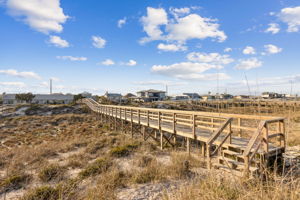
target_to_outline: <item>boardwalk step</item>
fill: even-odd
[[[214,166],[215,168],[226,171],[227,172],[231,173],[236,176],[242,177],[243,176],[243,172],[230,168],[221,164],[215,163]]]
[[[233,169],[234,169],[242,171],[245,169],[245,164],[243,162],[239,162],[231,159],[220,156],[218,157],[219,163],[220,164],[224,165],[228,167],[227,165]],[[249,169],[251,172],[254,172],[258,170],[258,168],[253,166],[250,166]]]
[[[224,154],[225,154],[234,156],[243,158],[243,154],[241,153],[229,150],[224,150],[222,151],[224,156]]]

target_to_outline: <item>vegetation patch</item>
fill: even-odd
[[[55,200],[59,199],[59,190],[57,188],[49,186],[43,186],[34,189],[24,196],[21,200]]]
[[[41,181],[48,182],[54,180],[58,181],[63,179],[64,175],[64,174],[66,170],[65,168],[56,164],[52,164],[44,168],[40,171],[38,175]]]
[[[137,149],[139,145],[136,143],[132,144],[129,144],[121,146],[115,147],[112,149],[111,148],[110,154],[115,157],[121,157],[128,156],[133,150]]]
[[[16,190],[21,188],[25,186],[30,181],[31,177],[29,175],[25,174],[20,174],[22,175],[14,175],[7,178],[0,182],[0,194],[11,191],[12,190]]]
[[[113,163],[107,159],[103,158],[101,158],[94,161],[94,162],[90,164],[78,174],[82,178],[86,178],[91,176],[94,175],[100,174],[107,171],[112,165]]]

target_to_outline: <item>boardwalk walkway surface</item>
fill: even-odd
[[[99,115],[100,119],[126,131],[130,131],[133,136],[135,131],[141,133],[145,138],[152,138],[160,143],[162,149],[166,143],[174,147],[177,141],[181,139],[186,142],[186,146],[188,153],[192,143],[198,143],[202,153],[207,159],[207,164],[208,168],[215,167],[231,171],[243,173],[246,172],[256,173],[267,165],[273,156],[281,157],[285,150],[285,125],[284,118],[276,117],[245,115],[215,113],[160,109],[121,106],[103,105],[91,99],[83,99],[81,103],[86,104],[95,114]]]

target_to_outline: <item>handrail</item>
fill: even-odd
[[[243,154],[243,156],[249,156],[250,153],[254,145],[258,138],[261,134],[262,131],[266,124],[266,121],[261,121],[257,130],[253,136],[251,138]]]
[[[208,139],[207,144],[210,145],[216,140],[223,131],[228,125],[229,124],[232,122],[233,118],[228,118],[216,132]]]

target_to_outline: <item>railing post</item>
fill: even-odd
[[[147,127],[149,127],[150,123],[149,110],[147,110]]]
[[[240,127],[241,127],[241,118],[238,118],[238,128],[239,126],[238,131],[238,136],[241,137],[242,137],[242,131]]]
[[[139,125],[141,121],[140,120],[140,110],[138,108],[138,123]]]
[[[176,113],[173,113],[173,128],[174,138],[174,142],[175,146],[177,141],[175,140],[177,139],[176,136]]]
[[[229,138],[229,144],[233,143],[232,142],[232,119],[228,125],[228,130],[230,135]]]
[[[161,127],[161,112],[158,112],[158,127],[160,135],[160,147],[162,151],[163,149],[163,133]]]
[[[268,127],[268,123],[266,123],[264,127],[263,138],[263,151],[264,149],[265,153],[268,153],[269,151],[268,136],[268,130],[269,132]]]
[[[131,120],[130,118],[131,122],[131,135],[133,139],[133,116],[132,109],[130,109],[130,116]]]
[[[196,117],[194,113],[192,116],[192,130],[193,138],[196,139]]]

